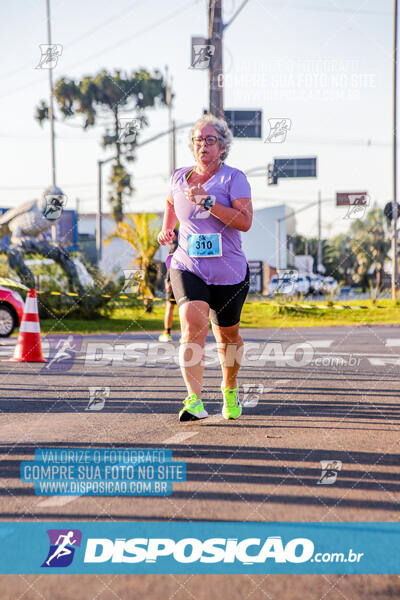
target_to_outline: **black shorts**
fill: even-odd
[[[247,267],[247,273],[243,281],[233,285],[209,285],[196,275],[188,271],[173,269],[170,270],[171,281],[175,298],[178,306],[186,302],[196,300],[204,301],[208,303],[210,307],[210,317],[212,322],[221,327],[228,327],[237,324],[240,320],[241,311],[249,290],[249,267]]]

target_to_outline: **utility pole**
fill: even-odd
[[[276,223],[276,270],[279,271],[280,267],[280,223],[281,219],[277,218]]]
[[[166,76],[166,102],[168,109],[168,128],[170,132],[169,149],[169,166],[170,173],[171,175],[176,168],[176,143],[175,126],[175,122],[172,117],[172,76],[170,80],[169,75],[168,66],[165,66]]]
[[[233,15],[228,22],[224,24],[222,20],[222,0],[208,0],[208,44],[214,47],[214,53],[211,57],[209,67],[209,113],[214,115],[219,118],[224,118],[223,93],[223,33],[234,20],[248,2],[250,0],[244,0]]]
[[[219,118],[224,118],[223,99],[223,87],[220,80],[223,72],[222,57],[222,39],[224,27],[222,21],[222,0],[209,0],[208,9],[208,34],[209,44],[215,47],[214,53],[211,57],[209,68],[209,112]]]
[[[49,78],[49,86],[50,90],[49,107],[50,134],[51,136],[51,153],[52,175],[52,184],[54,188],[56,185],[56,172],[55,149],[55,141],[54,118],[54,93],[53,82],[52,67],[48,68]],[[51,25],[50,4],[50,0],[46,0],[47,24],[47,35],[49,48],[52,43],[51,38]],[[52,237],[52,241],[56,243],[56,226],[55,224],[51,226]]]
[[[398,240],[397,221],[398,217],[397,210],[397,39],[398,17],[398,11],[397,0],[394,0],[394,16],[393,39],[393,137],[392,141],[393,149],[393,187],[392,214],[393,218],[392,223],[392,242],[391,246],[392,256],[392,300],[396,300],[399,281],[398,256]]]
[[[318,237],[317,258],[317,273],[321,272],[320,271],[320,265],[322,265],[322,252],[321,231],[321,193],[319,190],[318,195]]]

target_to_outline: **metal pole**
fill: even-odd
[[[208,10],[209,21],[208,34],[209,42],[215,49],[214,53],[211,58],[209,68],[209,112],[214,115],[220,118],[224,118],[223,99],[223,87],[218,85],[220,79],[219,76],[223,74],[222,39],[223,34],[222,11],[222,0],[209,0],[209,6]]]
[[[54,98],[53,79],[52,70],[51,66],[48,70],[49,76],[49,86],[50,90],[49,107],[50,134],[51,136],[51,154],[52,176],[52,183],[53,187],[56,186],[56,173],[55,150],[55,141],[54,118]],[[47,32],[48,44],[50,47],[52,43],[51,38],[51,27],[50,4],[50,0],[46,0],[47,24]],[[54,224],[51,229],[52,235],[52,241],[56,242],[56,225]]]
[[[392,215],[393,215],[392,228],[392,299],[397,300],[398,278],[398,243],[397,220],[398,216],[397,211],[397,23],[398,19],[397,0],[394,0],[394,17],[393,40],[393,141],[393,194]]]
[[[173,163],[173,143],[172,120],[172,91],[170,83],[168,66],[166,64],[165,68],[166,76],[166,102],[168,109],[168,128],[170,132],[169,141],[169,169],[171,175],[174,170]]]
[[[318,238],[317,259],[317,273],[319,272],[320,266],[321,264],[322,266],[322,254],[321,233],[321,193],[319,190],[318,195]]]
[[[175,120],[172,120],[172,124],[171,149],[171,174],[176,168],[176,131]]]
[[[280,220],[281,219],[277,218],[276,223],[276,266],[277,272],[280,268]]]
[[[102,239],[102,165],[102,161],[98,160],[98,202],[96,220],[96,240],[97,260],[99,266],[101,258],[101,249]]]

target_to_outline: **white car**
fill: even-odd
[[[306,277],[302,275],[298,275],[298,277],[296,281],[295,282],[295,291],[304,295],[308,294],[310,289],[310,285],[309,282]]]

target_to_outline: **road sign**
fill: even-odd
[[[225,119],[233,133],[233,136],[239,138],[262,138],[262,110],[224,110]]]
[[[263,289],[263,261],[248,261],[250,274],[249,291],[251,293],[262,293]]]
[[[355,205],[364,206],[368,204],[368,196],[367,192],[353,192],[347,193],[341,192],[343,193],[336,193],[336,206],[351,206]]]
[[[317,177],[317,157],[297,157],[295,158],[278,158],[274,159],[274,172],[278,178],[300,178]]]

